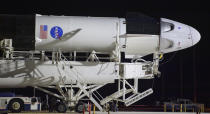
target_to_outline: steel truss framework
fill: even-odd
[[[126,106],[128,106],[153,93],[152,87],[147,90],[141,93],[139,93],[138,88],[138,77],[134,78],[133,77],[134,83],[130,84],[126,79],[124,75],[119,74],[118,83],[118,90],[114,93],[104,98],[96,91],[101,88],[105,85],[88,84],[84,82],[82,78],[77,74],[79,74],[77,70],[78,69],[70,69],[70,67],[72,67],[71,61],[70,61],[63,55],[62,51],[58,51],[56,52],[52,52],[52,64],[58,64],[59,62],[63,64],[63,71],[64,75],[73,77],[76,81],[76,84],[66,85],[62,78],[60,82],[53,86],[49,86],[49,88],[53,88],[58,90],[60,94],[60,95],[52,92],[46,89],[41,87],[35,86],[33,87],[52,95],[58,98],[63,100],[69,107],[74,106],[83,98],[86,97],[95,104],[95,105],[100,111],[104,110],[103,106],[107,104],[109,102],[113,100],[116,100],[120,102],[124,102]],[[152,62],[144,61],[143,62],[152,69],[151,75],[147,76],[145,75],[144,79],[150,79],[154,78],[154,75],[157,75],[161,73],[158,71],[159,63],[159,57],[160,53],[156,52],[153,56],[153,60]],[[4,57],[7,59],[13,59],[13,55],[15,52],[13,49],[11,45],[12,40],[6,40],[0,45],[2,46],[5,53]],[[116,62],[116,65],[121,65],[120,59],[119,36],[120,35],[117,35],[116,42],[116,48],[111,57],[115,57],[113,58],[109,58],[112,59]],[[100,59],[96,54],[98,53],[93,50],[89,57],[88,57],[86,61],[89,62],[100,62],[99,59]],[[43,51],[40,54],[40,61],[44,61],[47,57]],[[34,52],[22,52],[25,53],[29,53],[31,54],[30,59],[34,59]],[[74,52],[74,58],[76,58],[76,52]],[[17,53],[23,53],[21,52],[16,52]],[[71,71],[73,73],[68,73]],[[119,28],[116,29],[119,31]]]

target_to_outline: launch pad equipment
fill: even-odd
[[[156,76],[160,76],[160,72],[158,71],[160,54],[171,52],[183,49],[191,46],[198,42],[199,34],[195,29],[186,25],[170,20],[162,18],[159,20],[155,20],[147,16],[133,13],[129,15],[126,19],[113,17],[88,17],[66,16],[44,16],[38,15],[34,16],[6,15],[0,15],[0,44],[1,53],[0,66],[0,88],[14,88],[30,86],[54,96],[63,101],[57,105],[57,111],[61,112],[65,112],[66,107],[73,107],[78,106],[80,100],[86,97],[102,112],[104,107],[109,102],[114,100],[125,103],[127,107],[147,96],[153,93],[152,87],[142,92],[139,92],[138,83],[139,79],[152,79]],[[116,80],[118,83],[118,89],[113,94],[106,96],[100,94],[98,90],[109,83],[115,83]],[[153,53],[153,60],[144,60],[142,57]],[[46,88],[53,88],[58,90],[60,95],[50,91]],[[183,29],[181,33],[174,27],[179,25]],[[175,33],[179,38],[173,38]],[[131,60],[125,63],[126,58]],[[4,29],[6,25],[10,29]],[[191,32],[191,36],[187,35]]]
[[[15,96],[15,94],[13,93],[1,93],[0,96],[0,112],[2,111],[6,111],[11,110],[9,111],[18,113],[22,111],[41,111],[41,103],[38,97],[25,97]]]

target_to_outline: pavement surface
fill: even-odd
[[[210,113],[203,113],[189,112],[102,112],[96,111],[95,114],[210,114]],[[10,114],[84,114],[82,113],[71,112],[63,113],[56,113],[42,112],[24,112],[22,113],[7,113]],[[89,114],[89,112],[85,112],[85,114]],[[92,111],[91,114],[94,114]]]

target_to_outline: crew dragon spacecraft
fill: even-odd
[[[160,75],[158,69],[160,56],[163,54],[180,50],[190,47],[199,42],[201,36],[197,30],[190,26],[178,22],[163,18],[157,19],[138,13],[128,13],[126,18],[110,17],[96,17],[74,16],[29,15],[0,15],[0,48],[1,52],[0,65],[0,88],[20,88],[30,86],[52,95],[59,99],[56,110],[59,112],[65,112],[68,107],[74,107],[77,112],[82,105],[81,100],[86,97],[101,111],[106,110],[102,107],[112,100],[125,103],[128,106],[153,93],[152,87],[143,92],[139,92],[138,83],[138,79],[153,79],[155,75]],[[105,84],[118,82],[118,87],[114,93],[106,96],[98,92]],[[153,53],[153,60],[144,60],[142,57]],[[54,93],[46,88],[52,88],[57,89],[60,94]],[[21,111],[16,108],[11,108],[11,111],[16,112]],[[21,101],[19,106],[22,107]],[[128,59],[131,61],[123,61]]]

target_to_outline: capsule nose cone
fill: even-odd
[[[194,28],[192,27],[189,29],[191,30],[192,40],[192,44],[194,45],[198,43],[200,41],[201,37],[200,33]]]

